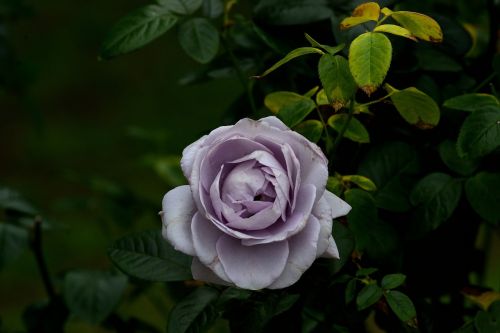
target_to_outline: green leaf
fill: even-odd
[[[357,37],[351,44],[349,52],[349,66],[354,79],[360,88],[369,95],[374,92],[383,81],[390,67],[392,56],[392,47],[391,43],[387,37],[381,33],[367,32]]]
[[[434,100],[426,94],[414,87],[407,88],[402,90],[398,90],[387,84],[386,88],[389,92],[393,92],[390,97],[400,115],[409,123],[423,129],[428,129],[437,125],[440,118],[440,111],[438,106]]]
[[[167,326],[167,333],[201,332],[205,331],[213,322],[217,318],[217,313],[214,304],[219,296],[219,292],[217,290],[210,287],[200,287],[176,304],[170,313]]]
[[[299,124],[310,112],[314,110],[316,106],[313,100],[298,94],[292,92],[278,91],[267,95],[264,101],[265,106],[278,116],[288,127],[293,127]]]
[[[319,86],[316,86],[306,92],[303,96],[308,98],[312,98],[316,93],[319,89]]]
[[[373,196],[369,193],[359,189],[351,189],[345,192],[345,201],[350,204],[352,208],[351,212],[347,216],[348,224],[354,235],[356,250],[367,253],[369,257],[381,260],[385,260],[390,256],[397,246],[397,235],[393,229],[386,222],[379,221],[377,210]]]
[[[443,38],[443,34],[441,29],[439,25],[435,20],[428,16],[423,14],[414,12],[406,11],[398,11],[396,12],[392,12],[391,17],[394,19],[405,28],[407,29],[416,37],[423,40],[437,43],[442,42]]]
[[[303,55],[312,54],[314,53],[323,55],[325,53],[324,52],[317,48],[313,47],[303,47],[292,50],[286,56],[277,62],[268,69],[265,72],[258,76],[253,76],[256,78],[261,78],[267,75],[288,62],[296,58],[303,56]]]
[[[316,95],[316,104],[319,105],[329,105],[329,102],[325,92],[324,89],[321,89]]]
[[[499,102],[495,96],[487,94],[477,93],[472,93],[454,97],[447,100],[443,103],[443,106],[451,109],[463,111],[472,112],[486,108],[491,107],[499,107]]]
[[[360,5],[355,8],[353,12],[351,17],[347,17],[341,22],[340,27],[342,30],[347,29],[360,24],[371,21],[378,21],[380,13],[380,7],[378,3],[374,2],[368,2]]]
[[[345,44],[343,43],[333,47],[327,45],[321,44],[314,39],[309,35],[305,32],[305,36],[311,45],[311,46],[322,49],[326,51],[331,55],[335,55],[337,53],[341,51],[345,48]]]
[[[356,301],[358,311],[365,309],[378,302],[383,295],[383,291],[378,285],[374,284],[370,284],[363,287],[357,296]]]
[[[420,180],[413,189],[410,198],[412,204],[418,207],[416,212],[417,220],[424,226],[426,230],[434,230],[451,216],[458,205],[462,190],[462,185],[460,180],[455,179],[448,175],[443,173],[432,173]]]
[[[116,307],[120,301],[127,284],[127,277],[121,274],[114,274],[110,272],[90,271],[79,270],[70,272],[65,275],[63,286],[63,294],[65,302],[69,309],[73,314],[90,323],[95,324],[99,323],[109,316]]]
[[[37,210],[18,192],[9,188],[3,187],[0,190],[0,209],[11,210],[30,215],[37,215]]]
[[[396,288],[400,286],[405,282],[406,278],[407,277],[403,274],[389,274],[384,276],[381,282],[381,286],[382,288],[387,290]]]
[[[148,5],[129,14],[117,22],[108,35],[101,48],[100,57],[104,59],[108,59],[139,49],[162,35],[174,26],[177,22],[177,18],[164,7],[156,5]]]
[[[385,296],[388,303],[393,312],[394,312],[401,321],[406,322],[411,320],[416,317],[416,311],[412,301],[411,301],[409,297],[401,292],[391,290],[386,292]]]
[[[354,239],[352,234],[350,230],[345,226],[341,223],[335,221],[333,224],[332,235],[334,235],[338,250],[340,259],[336,260],[332,263],[333,267],[333,271],[336,273],[350,260],[351,254],[354,249]]]
[[[320,79],[329,102],[337,110],[345,106],[353,97],[357,90],[357,86],[350,72],[348,61],[343,56],[333,56],[329,54],[325,54],[320,59],[318,67],[319,75]]]
[[[463,70],[462,66],[454,59],[443,52],[439,51],[434,48],[418,48],[416,52],[416,56],[418,61],[419,67],[423,70],[427,71],[446,72],[459,72]]]
[[[177,281],[191,279],[191,257],[183,254],[175,250],[162,236],[160,231],[145,231],[127,236],[115,242],[108,252],[109,257],[118,268],[129,275],[140,279],[163,282],[170,281]]]
[[[361,268],[363,269],[359,269],[356,273],[356,277],[361,277],[368,276],[378,271],[378,268]]]
[[[345,291],[345,304],[349,304],[350,303],[355,299],[356,295],[357,283],[357,279],[352,278],[348,283],[347,283]]]
[[[156,0],[162,7],[168,10],[177,14],[184,15],[189,15],[193,13],[201,7],[203,0]],[[214,1],[209,1],[212,2]]]
[[[327,19],[331,17],[333,13],[324,0],[296,0],[292,1],[259,1],[254,8],[255,17],[260,21],[262,20],[270,25],[302,25]]]
[[[457,142],[457,147],[458,155],[463,158],[477,158],[482,157],[496,150],[500,145],[500,107],[489,107],[484,109],[474,112],[468,116],[461,127]]]
[[[222,15],[224,11],[224,4],[223,0],[203,0],[203,3],[202,8],[204,16],[208,17],[209,18],[216,18]]]
[[[474,320],[474,325],[478,332],[479,333],[490,333],[494,332],[496,333],[500,331],[500,301],[496,301],[489,306],[488,311],[479,311],[476,316]]]
[[[322,135],[323,131],[323,125],[320,121],[310,119],[312,120],[307,120],[300,123],[295,127],[294,126],[294,130],[306,137],[309,140],[316,143],[319,141]]]
[[[342,181],[349,182],[351,182],[355,184],[364,190],[369,191],[376,191],[377,189],[375,184],[368,178],[363,176],[357,175],[345,175],[347,176],[342,176]]]
[[[346,114],[335,114],[329,118],[327,122],[329,126],[335,130],[340,133],[348,121],[349,121],[346,131],[345,131],[343,136],[355,142],[362,143],[366,143],[370,142],[369,134],[365,127],[360,121],[353,117],[349,120],[349,116]]]
[[[457,152],[456,143],[450,140],[444,140],[439,146],[439,153],[442,160],[450,169],[459,174],[465,176],[471,175],[475,171],[479,165],[478,161],[473,159],[464,159],[459,157]]]
[[[204,18],[192,18],[185,22],[179,27],[178,38],[181,46],[188,56],[200,63],[205,64],[209,62],[217,55],[219,47],[219,33],[216,28],[212,25],[208,19]]]
[[[465,192],[468,200],[474,210],[483,219],[491,223],[498,225],[500,224],[500,206],[497,201],[500,197],[500,173],[480,172],[478,174],[468,179],[465,185]]]
[[[389,24],[385,24],[375,27],[374,31],[377,32],[381,32],[388,33],[399,36],[407,38],[412,40],[415,41],[417,40],[409,30],[397,25]]]
[[[28,247],[28,234],[27,230],[14,225],[9,224],[5,223],[0,223],[0,270],[6,265],[11,262],[18,258],[21,253]]]
[[[328,177],[326,188],[331,192],[338,196],[340,196],[343,190],[343,186],[339,179],[336,177]]]
[[[409,193],[414,183],[413,175],[417,173],[419,167],[417,151],[413,147],[405,143],[399,142],[389,142],[384,145],[372,148],[361,163],[359,167],[358,173],[371,179],[376,185],[378,190],[375,194],[376,203],[378,207],[391,211],[402,212],[409,210],[411,206],[409,202]]]

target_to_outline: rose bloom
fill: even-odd
[[[299,134],[291,130],[276,117],[268,117],[259,120],[243,119],[233,126],[219,127],[184,149],[180,167],[190,184],[173,188],[164,197],[162,205],[163,236],[179,251],[194,257],[192,263],[192,276],[198,280],[255,290],[265,288],[276,289],[293,285],[318,257],[339,258],[338,250],[332,235],[332,220],[349,212],[351,207],[341,199],[325,189],[328,176],[327,160],[319,147]]]

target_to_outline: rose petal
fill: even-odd
[[[324,196],[328,203],[331,208],[332,219],[334,219],[338,217],[347,215],[350,211],[352,207],[343,200],[341,199],[337,196],[329,191],[326,190],[324,193]]]
[[[326,250],[321,256],[321,257],[326,258],[336,259],[340,259],[339,251],[332,235],[328,239],[328,246]]]
[[[241,288],[255,290],[261,289],[267,287],[277,279],[283,273],[289,253],[289,250],[287,241],[273,243],[255,246],[243,246],[239,240],[225,235],[217,241],[217,252],[221,261],[225,271],[232,282],[237,286]]]
[[[192,172],[194,163],[197,155],[199,155],[199,152],[203,145],[207,137],[207,134],[185,148],[182,153],[181,163],[181,168],[186,178],[190,179]]]
[[[211,270],[200,262],[199,258],[194,257],[192,262],[191,269],[193,277],[196,280],[223,285],[230,286],[232,284],[220,278]]]
[[[217,241],[223,234],[220,230],[213,226],[213,224],[202,216],[197,212],[193,217],[191,227],[195,254],[201,262],[213,271],[217,276],[226,281],[231,281],[227,276],[217,254],[216,245]]]
[[[193,241],[191,233],[191,220],[196,210],[189,185],[184,185],[175,188],[168,192],[164,197],[162,203],[162,220],[163,224],[162,231],[162,236],[166,239],[178,250],[189,255],[194,255]]]
[[[289,126],[288,128],[281,120],[274,116],[267,116],[269,117],[261,118],[259,121],[268,125],[276,128],[282,130],[289,130]]]
[[[288,241],[290,252],[288,258],[287,263],[283,272],[277,280],[267,287],[273,289],[285,288],[297,282],[302,274],[310,267],[316,258],[318,238],[320,233],[320,225],[317,219],[311,215],[305,228],[299,233],[292,237]]]

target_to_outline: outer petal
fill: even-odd
[[[267,288],[276,289],[288,287],[298,281],[300,277],[312,264],[316,258],[317,247],[318,239],[320,235],[320,225],[317,219],[311,215],[305,228],[301,232],[294,236],[288,241],[290,253],[284,271],[277,280]]]
[[[188,185],[184,185],[175,188],[168,192],[164,197],[162,203],[163,212],[162,213],[162,223],[163,221],[162,235],[178,250],[189,255],[194,255],[195,251],[193,247],[193,241],[191,233],[191,221],[196,209],[190,188]]]
[[[352,208],[350,205],[331,192],[326,190],[324,194],[324,197],[327,201],[330,207],[331,207],[332,219],[334,219],[338,217],[347,215],[350,211]]]
[[[340,256],[339,251],[335,242],[332,236],[331,235],[328,239],[328,246],[326,250],[321,256],[325,258],[340,259]]]
[[[190,178],[195,160],[207,137],[206,135],[194,142],[188,146],[183,150],[181,162],[181,167],[185,177],[189,179]]]
[[[270,116],[268,117],[267,117],[259,119],[259,122],[264,123],[268,125],[276,128],[282,130],[290,130],[290,128],[283,123],[280,119],[274,116]]]
[[[231,281],[226,274],[217,254],[216,245],[217,241],[223,234],[220,230],[213,226],[212,222],[203,217],[200,213],[196,213],[193,218],[191,226],[194,248],[199,261],[209,268],[211,270],[220,278],[226,281],[231,282]]]
[[[211,283],[230,286],[232,284],[219,278],[214,272],[200,262],[198,258],[193,258],[191,269],[194,279]]]
[[[288,242],[284,241],[254,246],[246,246],[242,245],[240,240],[225,235],[217,241],[217,252],[221,261],[225,271],[230,279],[236,286],[246,289],[256,290],[268,287],[271,284],[281,275],[285,267],[289,252]]]

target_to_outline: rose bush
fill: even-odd
[[[190,185],[180,186],[168,192],[163,199],[163,236],[178,250],[194,257],[192,264],[192,272],[195,279],[222,284],[235,285],[245,289],[283,288],[295,283],[304,271],[308,269],[317,257],[338,258],[338,251],[332,235],[332,219],[347,214],[350,209],[349,205],[325,189],[328,176],[327,161],[320,148],[286,126],[277,117],[267,117],[258,121],[243,119],[233,126],[220,127],[187,147],[183,152],[181,167]]]

